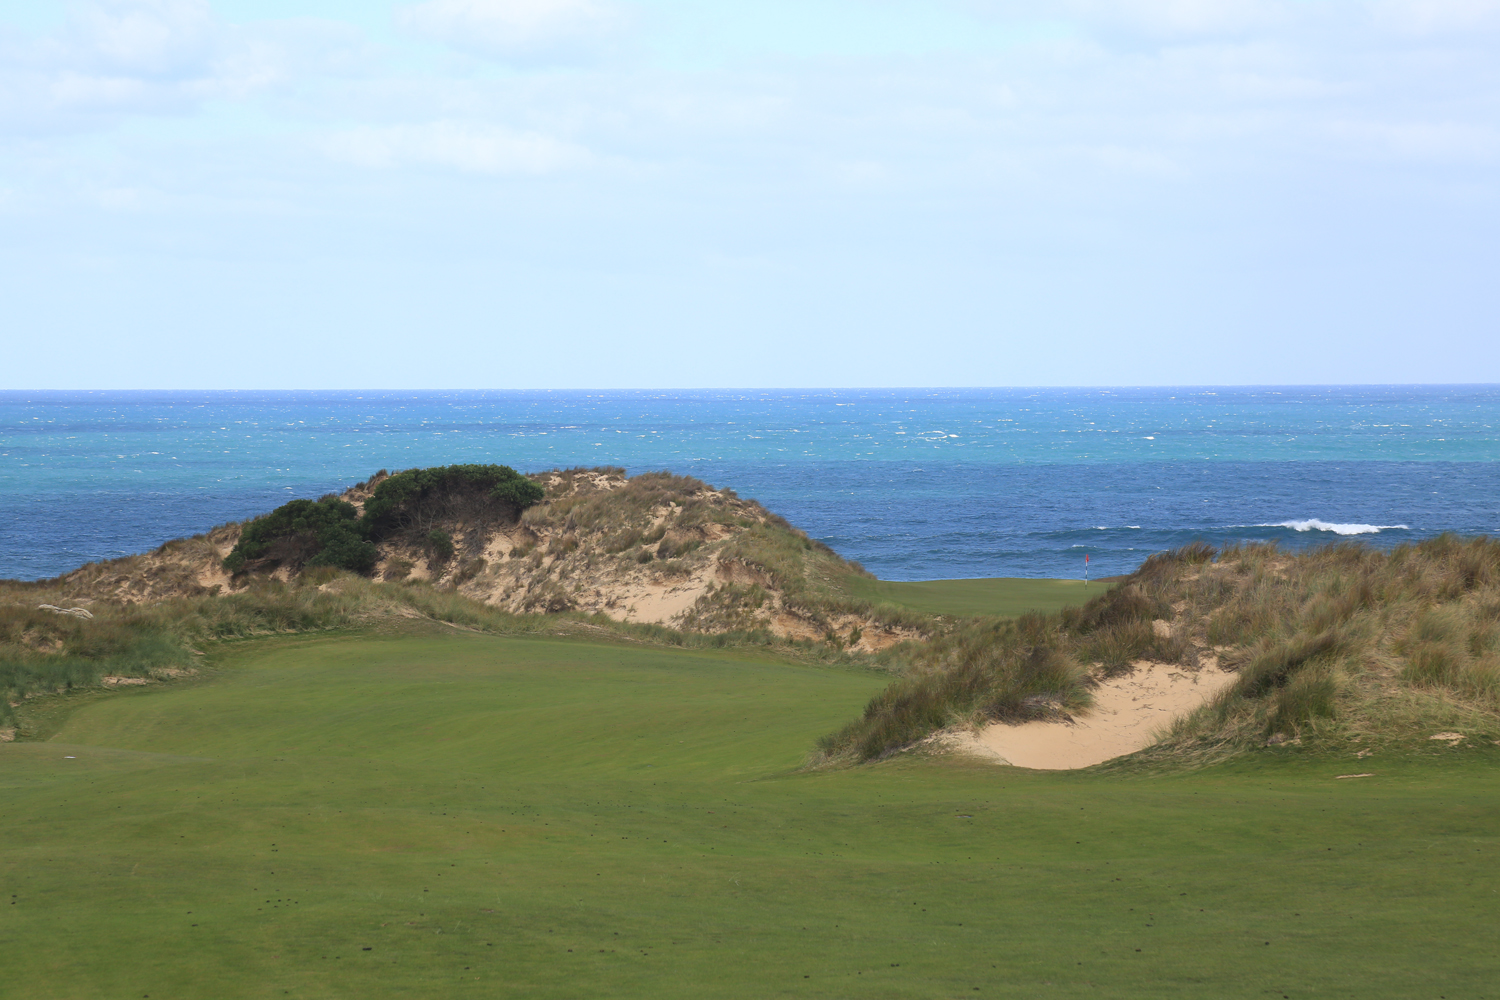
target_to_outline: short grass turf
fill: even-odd
[[[1013,617],[1028,611],[1053,612],[1067,606],[1083,604],[1108,589],[1108,584],[1078,580],[1009,578],[966,579],[902,582],[855,579],[846,584],[854,595],[873,601],[893,603],[923,613],[959,616],[987,615]]]
[[[346,636],[244,642],[199,682],[76,699],[46,741],[0,746],[0,995],[37,998],[534,997],[1193,997],[1500,997],[1500,782],[1493,754],[1476,750],[1420,761],[1279,756],[1188,774],[1035,773],[935,758],[904,759],[846,771],[798,772],[811,740],[848,719],[885,681],[879,676],[721,655],[469,635],[381,638]]]

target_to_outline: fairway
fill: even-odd
[[[851,593],[871,601],[893,603],[921,613],[961,616],[983,615],[1013,617],[1028,611],[1052,612],[1071,605],[1081,605],[1108,589],[1108,584],[1097,582],[1087,584],[1081,580],[1010,578],[990,578],[897,582],[855,577],[845,584]]]
[[[202,680],[80,698],[46,742],[0,745],[0,994],[34,998],[537,997],[761,998],[766,997],[1500,997],[1495,921],[1500,905],[1500,786],[1493,750],[1455,753],[1449,761],[1339,760],[1281,755],[1184,775],[1039,773],[933,758],[907,758],[845,771],[799,772],[814,739],[850,720],[888,679],[885,675],[780,663],[745,655],[451,633],[436,635],[256,639],[222,647]]]

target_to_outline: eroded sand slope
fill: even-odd
[[[1073,769],[1087,767],[1151,746],[1170,721],[1206,703],[1233,683],[1238,675],[1208,665],[1196,671],[1173,665],[1141,662],[1130,674],[1101,681],[1094,693],[1095,703],[1090,712],[1071,721],[1040,721],[1017,724],[991,724],[978,733],[963,733],[952,736],[958,748],[1016,766],[1037,769]]]

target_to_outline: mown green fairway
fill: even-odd
[[[1447,763],[1282,758],[1176,776],[1029,773],[927,758],[819,774],[795,771],[813,739],[849,718],[882,683],[882,677],[698,653],[460,634],[386,639],[352,636],[242,643],[205,681],[83,700],[50,742],[0,746],[0,995],[37,998],[430,997],[1500,997],[1496,918],[1500,913],[1500,777],[1492,755],[1456,751]]]
[[[1071,605],[1080,605],[1108,589],[1108,584],[1096,582],[1088,584],[1081,580],[1008,578],[995,578],[898,582],[854,578],[844,585],[853,593],[868,600],[894,603],[918,612],[947,615],[990,615],[1011,617],[1033,610],[1052,612]]]

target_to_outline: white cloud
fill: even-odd
[[[970,0],[974,8],[1016,24],[1031,21],[1060,21],[1087,35],[1118,35],[1143,37],[1166,41],[1239,36],[1285,26],[1321,14],[1294,0],[1024,0]]]
[[[207,0],[93,0],[73,7],[64,40],[77,60],[90,63],[99,71],[140,78],[191,78],[209,75],[218,47],[218,32]]]
[[[1455,163],[1493,163],[1500,155],[1500,131],[1490,125],[1458,122],[1353,121],[1331,123],[1330,132],[1334,137],[1347,141],[1352,148],[1360,152],[1374,151],[1408,159]]]
[[[234,259],[214,308],[230,321],[253,314],[268,287],[306,282],[308,302],[335,302],[319,268],[296,263],[389,257],[391,280],[370,280],[352,263],[345,304],[379,301],[371,326],[392,332],[449,298],[487,316],[485,303],[447,294],[475,253],[512,255],[518,298],[540,301],[536,329],[563,331],[550,306],[566,299],[578,330],[613,325],[645,335],[680,318],[705,316],[818,338],[841,309],[845,328],[973,323],[1064,330],[1062,302],[1101,301],[1108,309],[1075,312],[1077,335],[1143,317],[1188,330],[1200,315],[1312,337],[1350,302],[1374,302],[1415,329],[1435,328],[1431,302],[1470,303],[1448,317],[1490,331],[1497,311],[1485,287],[1497,265],[1497,40],[1481,30],[1500,0],[1119,0],[818,0],[821,9],[948,4],[990,11],[1005,43],[868,53],[745,48],[685,65],[653,54],[668,4],[656,4],[623,54],[582,72],[497,72],[415,42],[419,34],[530,65],[623,37],[609,0],[525,4],[448,0],[406,6],[399,19],[413,34],[376,47],[354,23],[251,20],[232,28],[189,0],[82,6],[73,23],[49,34],[0,31],[0,250],[41,277],[10,282],[51,323],[50,301],[81,299],[67,269],[86,252],[126,261]],[[793,1],[722,0],[738,25],[762,18],[765,36],[803,31]],[[175,302],[181,267],[164,268],[138,287]],[[694,261],[765,261],[723,282]],[[106,126],[168,111],[177,116],[139,129]],[[1314,292],[1326,269],[1361,275]],[[108,327],[113,316],[87,314],[77,328]],[[411,290],[405,314],[395,289]]]
[[[1383,26],[1405,34],[1426,35],[1500,29],[1500,0],[1383,0],[1375,5],[1376,20]]]
[[[625,18],[619,8],[590,0],[431,0],[397,10],[397,23],[405,29],[466,51],[511,58],[542,58],[575,55],[604,43],[622,27]]]
[[[410,165],[442,166],[472,173],[493,174],[545,174],[585,164],[591,159],[589,152],[581,146],[534,132],[515,131],[491,124],[442,121],[425,124],[354,128],[336,133],[326,140],[325,149],[333,158],[358,165],[377,168]]]
[[[244,27],[231,26],[216,18],[205,0],[90,0],[70,6],[68,19],[52,34],[31,36],[17,31],[0,32],[0,133],[56,134],[101,127],[130,114],[181,114],[196,110],[207,100],[236,100],[314,78],[328,78],[369,65],[372,48],[357,28],[339,22],[311,19],[254,22]]]
[[[1285,4],[1267,0],[1065,0],[1065,8],[1089,23],[1133,28],[1152,35],[1173,37],[1237,35],[1286,23],[1290,18]]]

